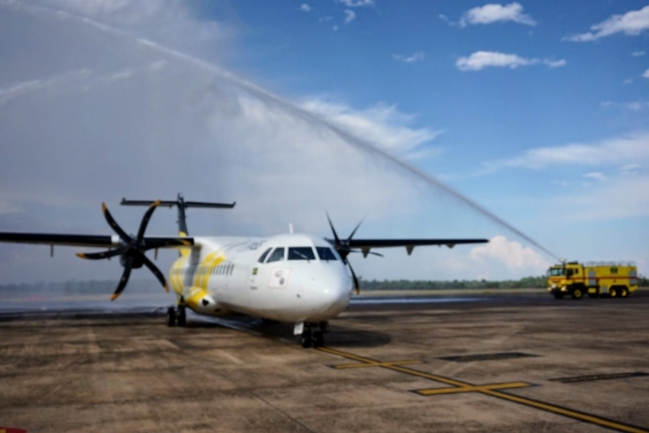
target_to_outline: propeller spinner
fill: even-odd
[[[169,291],[166,281],[161,271],[146,257],[145,252],[150,249],[158,248],[164,245],[158,242],[148,242],[143,238],[149,221],[154,211],[160,203],[158,200],[150,205],[143,217],[136,237],[134,238],[126,233],[117,223],[109,212],[105,203],[102,203],[102,211],[108,223],[111,227],[118,235],[120,239],[120,246],[115,249],[110,249],[106,251],[95,253],[77,253],[76,255],[81,258],[92,260],[108,259],[118,255],[120,256],[120,262],[124,269],[120,280],[116,289],[110,300],[115,300],[121,293],[124,289],[128,281],[133,268],[139,268],[144,265],[154,274],[167,293]]]

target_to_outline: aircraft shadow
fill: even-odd
[[[284,323],[264,323],[260,319],[247,316],[229,316],[225,318],[206,318],[193,315],[188,317],[187,328],[202,328],[223,327],[287,341],[298,341],[300,337],[293,335],[293,325]],[[384,346],[390,343],[393,338],[389,334],[372,331],[354,329],[336,325],[329,327],[329,331],[325,335],[325,346],[337,347],[356,348]]]

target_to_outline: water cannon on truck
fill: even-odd
[[[575,261],[571,262],[565,262],[550,267],[548,271],[548,290],[557,300],[569,295],[574,299],[580,299],[585,295],[594,298],[607,296],[613,298],[625,298],[638,289],[637,266],[631,262],[587,262],[582,264]]]

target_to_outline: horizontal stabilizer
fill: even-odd
[[[193,201],[182,201],[176,200],[174,201],[159,201],[159,206],[169,207],[180,206],[187,208],[191,207],[196,208],[234,208],[237,202],[229,203],[203,202]],[[124,198],[119,204],[129,206],[149,206],[156,201],[154,200],[128,200]]]

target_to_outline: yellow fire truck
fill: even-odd
[[[602,296],[625,298],[638,289],[637,269],[634,263],[627,262],[592,262],[581,264],[577,262],[568,262],[552,266],[548,271],[548,291],[557,299],[561,299],[568,294],[574,299],[580,299],[585,295],[594,298]]]

